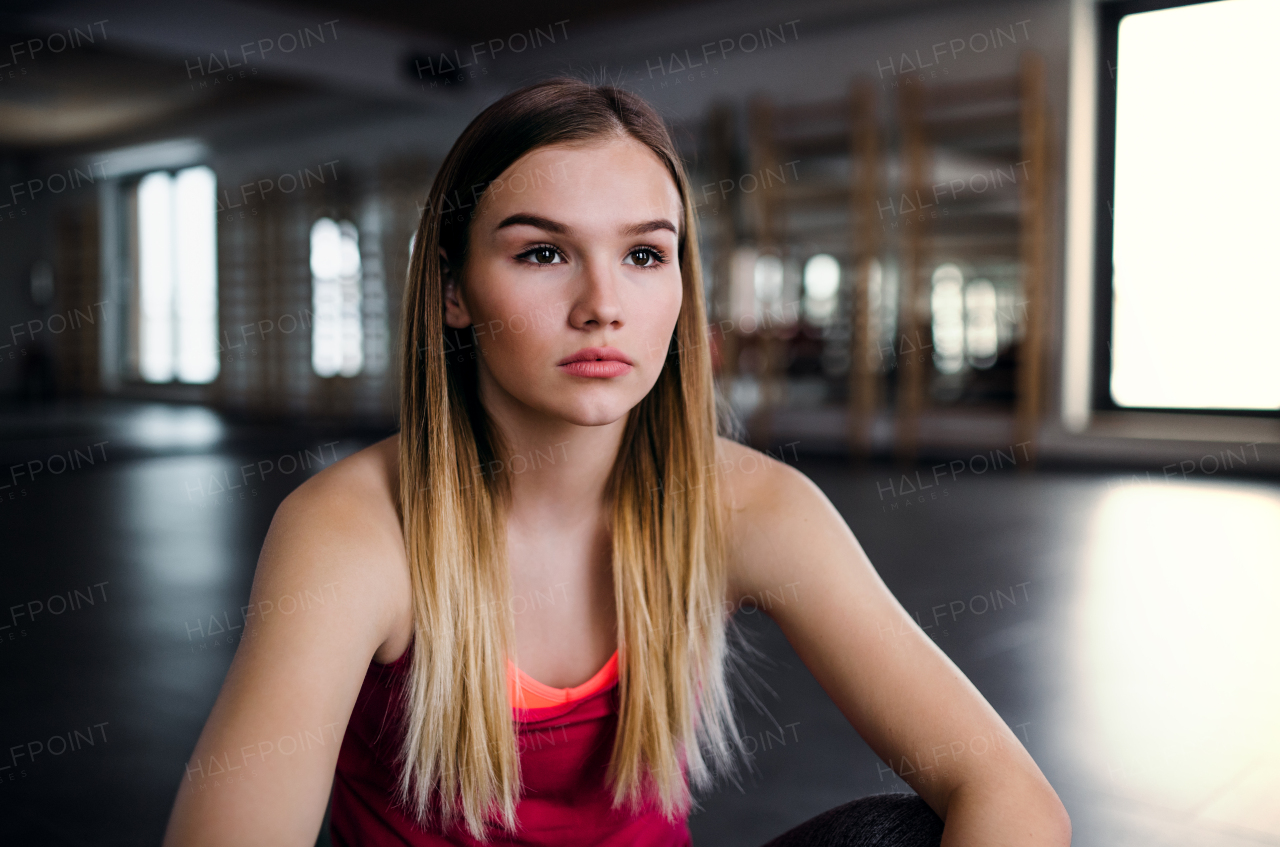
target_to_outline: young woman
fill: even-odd
[[[808,668],[871,747],[889,764],[922,763],[903,776],[918,794],[857,801],[831,810],[777,839],[776,844],[850,844],[1065,845],[1071,830],[1061,802],[1011,730],[891,596],[833,505],[802,473],[718,435],[693,205],[685,173],[659,116],[634,94],[557,79],[518,90],[489,107],[465,130],[439,169],[415,239],[404,306],[401,432],[321,472],[288,497],[276,513],[257,568],[241,646],[186,770],[166,834],[167,845],[310,845],[331,794],[334,844],[686,845],[691,793],[732,768],[740,745],[727,682],[733,611],[747,597],[786,596],[767,608]],[[996,741],[980,756],[963,743],[981,734]]]

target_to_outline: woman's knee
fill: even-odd
[[[914,794],[882,794],[860,798],[829,810],[803,823],[769,843],[764,847],[939,847],[944,823],[923,800]]]
[[[870,836],[869,840],[855,840],[850,842],[851,847],[865,844],[880,847],[937,847],[941,840],[944,821],[916,794],[885,794],[864,797],[847,804],[850,818],[860,832]]]

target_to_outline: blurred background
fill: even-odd
[[[0,844],[157,844],[188,757],[233,655],[257,554],[276,504],[312,473],[396,430],[400,301],[411,240],[436,169],[461,129],[485,106],[513,88],[556,74],[622,86],[643,96],[667,118],[694,184],[718,386],[744,425],[738,437],[807,472],[836,504],[903,605],[974,681],[1031,751],[1068,806],[1079,844],[1280,845],[1280,652],[1273,615],[1280,596],[1280,277],[1274,247],[1280,211],[1266,189],[1280,124],[1271,56],[1280,10],[1271,0],[1124,0],[800,0],[793,2],[406,3],[405,1],[6,2],[0,16]],[[772,661],[760,670],[765,711],[743,704],[757,770],[750,782],[705,796],[690,822],[698,845],[758,844],[824,809],[864,794],[905,788],[854,733],[766,617],[753,606],[738,613]],[[957,739],[980,756],[983,739]]]

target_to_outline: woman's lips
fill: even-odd
[[[616,360],[580,360],[557,366],[562,370],[576,376],[590,378],[609,378],[624,375],[631,370],[632,366],[624,362]]]
[[[621,376],[629,372],[632,366],[627,356],[612,346],[594,346],[581,349],[557,365],[571,375],[588,378],[609,378]]]

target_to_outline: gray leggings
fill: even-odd
[[[939,847],[944,823],[921,798],[914,794],[883,794],[869,796],[838,806],[804,822],[767,843],[763,847]]]

